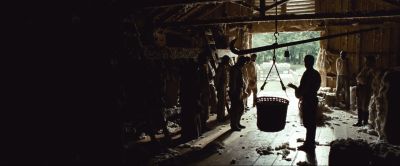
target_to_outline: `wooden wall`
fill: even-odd
[[[379,67],[387,68],[400,65],[399,60],[400,49],[399,45],[400,39],[400,22],[382,22],[378,19],[357,25],[331,25],[326,27],[325,30],[327,35],[332,34],[341,33],[354,30],[376,26],[383,26],[379,30],[361,33],[361,34],[345,36],[337,38],[328,39],[326,49],[331,52],[338,55],[340,50],[347,51],[351,62],[351,74],[357,74],[363,66],[363,57],[369,55],[379,55],[378,64]],[[358,1],[350,0],[316,0],[316,11],[321,13],[346,12],[354,11],[361,12],[370,12],[375,11],[399,9],[398,7],[388,4],[380,0],[356,0]],[[324,78],[327,79],[327,86],[335,86],[335,79]]]
[[[289,31],[321,31],[321,36],[347,32],[371,27],[380,26],[379,30],[361,33],[362,34],[350,35],[321,41],[321,48],[329,52],[329,56],[335,56],[333,57],[325,58],[333,61],[338,57],[341,50],[347,51],[352,65],[350,71],[352,75],[356,75],[362,67],[363,63],[363,57],[369,55],[379,55],[377,67],[388,68],[400,65],[400,19],[395,22],[384,22],[383,19],[373,19],[357,21],[353,20],[341,20],[339,18],[336,20],[321,20],[278,21],[278,32]],[[384,2],[383,0],[316,0],[315,4],[316,8],[316,13],[329,13],[370,12],[388,10],[398,10],[400,13],[400,6],[396,6],[392,4]],[[273,32],[275,27],[273,22],[265,22],[252,24],[251,33],[258,33]],[[327,77],[323,74],[324,86],[336,87],[335,77]],[[336,74],[335,63],[333,62],[328,62],[332,65],[324,74],[329,73]]]

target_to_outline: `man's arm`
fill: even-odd
[[[290,82],[287,86],[292,88],[295,89],[295,95],[298,99],[299,98],[301,97],[301,93],[300,92],[299,87],[298,87],[295,85],[291,83]]]

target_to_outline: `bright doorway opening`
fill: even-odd
[[[282,48],[276,49],[276,57],[277,67],[284,84],[293,83],[299,86],[300,79],[305,69],[303,61],[304,56],[309,54],[314,56],[316,60],[320,47],[320,42],[318,41],[291,46],[287,48]],[[257,61],[258,87],[261,87],[272,65],[273,50],[266,51],[257,53]],[[278,36],[278,43],[285,43],[302,40],[313,38],[320,37],[320,31],[304,31],[302,32],[280,32]],[[252,48],[273,44],[275,42],[274,33],[255,33],[252,37]],[[269,77],[266,85],[264,91],[271,92],[277,92],[282,91],[280,81],[275,69],[273,68]],[[285,57],[284,54],[287,49],[290,55],[289,57]]]

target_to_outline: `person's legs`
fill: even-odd
[[[315,146],[315,141],[316,129],[316,125],[313,125],[306,128],[306,138],[305,143],[306,145]]]
[[[202,132],[208,131],[209,129],[207,125],[207,121],[209,117],[209,99],[204,97],[203,99],[202,97],[202,105],[201,120],[201,124]]]
[[[357,108],[357,110],[358,118],[357,123],[353,124],[353,126],[362,126],[363,112],[365,112],[361,109],[363,108]]]
[[[230,122],[231,130],[235,131],[239,131],[241,129],[238,127],[238,123],[237,121],[239,105],[240,99],[238,100],[231,97],[231,111],[229,112],[230,116]]]
[[[371,126],[372,129],[374,129],[376,125],[375,123],[375,119],[377,118],[376,100],[376,98],[374,94],[371,98],[371,99],[368,109],[370,115],[368,121],[368,122]]]
[[[370,99],[370,97],[372,96],[368,95],[363,97],[362,108],[362,118],[361,116],[362,125],[366,125],[368,124],[369,114],[368,108]]]
[[[217,119],[220,123],[221,122],[224,120],[225,114],[225,98],[226,98],[225,94],[223,90],[219,90],[217,96],[218,96],[217,105]]]
[[[358,118],[357,123],[353,124],[353,126],[361,126],[362,124],[363,112],[362,107],[363,109],[363,102],[364,104],[363,100],[364,100],[362,95],[360,94],[362,90],[361,86],[357,86],[356,92],[357,104],[357,110]]]
[[[345,90],[344,95],[344,103],[347,110],[350,108],[350,89],[349,82],[346,78],[344,86],[344,92]]]
[[[257,87],[253,87],[252,91],[253,93],[253,107],[257,106],[256,105],[257,97]]]
[[[336,85],[336,102],[339,103],[340,99],[341,98],[339,98],[342,93],[341,94],[343,87],[343,80],[341,75],[339,75],[337,76]]]
[[[244,103],[242,102],[243,103],[239,103],[238,114],[236,122],[237,122],[237,126],[240,128],[245,128],[245,126],[241,125],[240,122],[242,116],[244,112]]]
[[[303,101],[302,105],[303,117],[303,123],[306,129],[306,139],[303,145],[297,148],[300,150],[306,151],[311,150],[313,150],[315,147],[316,124],[316,122],[318,101],[315,101],[311,100],[309,101]]]
[[[210,84],[210,97],[209,101],[210,107],[210,112],[213,113],[217,113],[217,94],[215,86],[212,84]]]
[[[368,109],[367,111],[366,109],[364,112],[363,123],[363,125],[368,125],[369,113]]]

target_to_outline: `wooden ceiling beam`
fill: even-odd
[[[254,11],[258,11],[261,9],[259,7],[253,6],[244,2],[243,2],[237,1],[239,2],[231,2],[242,7],[244,7]]]
[[[267,11],[276,7],[284,4],[288,2],[290,0],[283,0],[279,1],[273,4],[266,7],[265,10]]]
[[[177,6],[192,5],[199,5],[212,4],[221,3],[232,2],[236,2],[245,1],[243,0],[168,0],[166,3],[165,1],[159,2],[148,2],[145,6],[145,8],[153,8],[172,7]]]
[[[400,13],[396,10],[392,11],[381,11],[365,13],[354,12],[350,13],[322,13],[314,14],[292,15],[282,15],[274,16],[274,15],[262,17],[255,17],[251,18],[247,17],[231,18],[216,19],[208,20],[194,20],[182,22],[171,22],[161,23],[165,26],[201,26],[205,25],[228,24],[242,24],[249,23],[266,22],[270,22],[276,20],[284,21],[299,20],[306,20],[310,21],[315,20],[353,20],[375,19],[379,20],[380,19],[396,19],[394,20],[400,19]]]
[[[218,5],[212,8],[203,14],[202,14],[197,18],[201,18],[200,19],[205,17],[211,14],[224,5],[222,4],[218,4]]]
[[[315,6],[301,6],[297,7],[287,6],[286,9],[288,10],[292,10],[307,9],[315,9]]]
[[[190,11],[186,13],[180,17],[179,17],[177,21],[182,21],[186,19],[199,11],[204,7],[206,6],[199,6],[195,8],[190,10]]]

